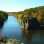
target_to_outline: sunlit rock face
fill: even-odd
[[[0,11],[0,29],[3,27],[4,23],[8,18],[8,14],[6,12],[2,11]]]

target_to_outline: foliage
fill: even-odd
[[[8,17],[8,13],[3,11],[0,11],[0,18],[4,20],[2,21],[6,21]]]
[[[4,23],[8,18],[8,13],[4,12],[5,11],[0,11],[0,30],[2,28]]]
[[[21,19],[22,21],[23,19],[23,18],[25,15],[30,16],[31,15],[35,17],[36,17],[39,22],[43,22],[44,20],[44,6],[41,6],[39,7],[32,8],[28,9],[23,10],[25,11],[15,12],[17,13],[16,16],[18,15],[19,16],[17,17],[22,16]]]

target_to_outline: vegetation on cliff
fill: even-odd
[[[23,10],[25,11],[16,12],[15,14],[18,20],[19,19],[26,21],[25,20],[28,16],[32,15],[30,16],[35,17],[36,17],[36,18],[39,22],[44,23],[44,6],[42,6],[33,8],[27,9]],[[25,18],[25,17],[26,17],[26,18]]]

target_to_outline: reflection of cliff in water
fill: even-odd
[[[33,39],[33,41],[36,41],[36,40],[34,40],[33,38],[35,37],[35,39],[39,36],[37,35],[39,32],[37,32],[37,34],[34,34],[37,35],[37,37],[33,35],[31,32],[27,32],[26,33],[21,31],[21,27],[20,27],[21,25],[18,24],[16,17],[13,16],[8,16],[8,19],[7,22],[6,21],[3,28],[3,33],[5,36],[7,36],[7,37],[13,37],[14,35],[15,39],[19,40],[25,44],[29,44],[32,43],[32,39]],[[32,38],[33,37],[33,38]],[[38,41],[38,40],[37,41]]]
[[[40,29],[40,24],[37,20],[36,18],[31,18],[33,19],[28,19],[28,30],[31,29],[32,30],[36,30]]]

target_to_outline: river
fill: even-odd
[[[21,41],[25,43],[23,44],[27,44],[36,43],[34,42],[38,43],[39,42],[40,44],[40,32],[39,31],[35,33],[37,34],[28,33],[28,31],[25,35],[25,33],[21,31],[21,26],[17,21],[16,17],[14,16],[8,16],[8,20],[4,23],[4,25],[2,29],[3,29],[2,32],[3,32],[3,36],[6,36],[12,38],[10,37],[14,37],[18,40],[22,40]]]

